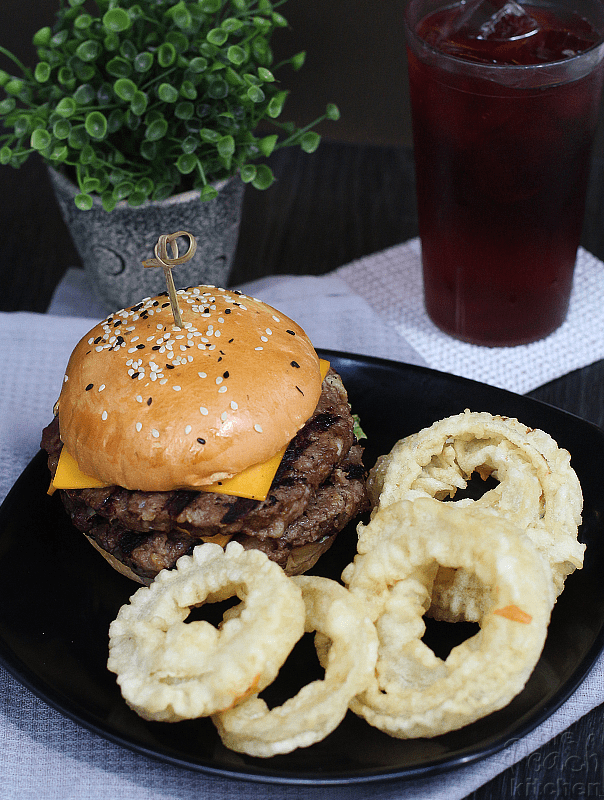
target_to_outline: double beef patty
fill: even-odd
[[[150,580],[163,568],[172,568],[179,557],[190,552],[203,541],[217,541],[222,544],[229,538],[240,542],[244,547],[262,550],[291,574],[305,571],[331,543],[336,534],[353,518],[366,508],[365,471],[362,462],[362,449],[356,442],[346,391],[338,374],[330,370],[323,384],[322,392],[314,414],[291,442],[286,451],[266,499],[259,501],[214,493],[183,490],[160,492],[131,491],[115,486],[99,489],[63,490],[60,496],[75,526],[143,579]],[[58,417],[43,431],[42,446],[49,454],[49,466],[53,475],[61,449]]]

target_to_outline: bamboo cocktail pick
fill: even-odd
[[[154,249],[156,258],[142,261],[144,267],[162,267],[165,275],[170,303],[175,323],[180,328],[184,327],[178,303],[177,295],[172,274],[173,267],[190,260],[196,252],[197,242],[193,235],[185,231],[179,231],[168,235],[161,235]],[[189,241],[189,246],[186,252],[180,257],[177,242],[178,237],[186,237]],[[171,249],[171,257],[168,253],[168,244]]]

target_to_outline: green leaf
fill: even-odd
[[[0,115],[6,115],[11,113],[15,109],[16,105],[16,100],[12,97],[7,98],[0,102]]]
[[[57,74],[58,80],[62,85],[68,88],[72,82],[75,83],[75,77],[73,71],[70,67],[64,66],[59,69]]]
[[[179,98],[179,92],[175,87],[168,83],[163,82],[158,88],[158,96],[161,101],[168,103],[176,103]]]
[[[161,67],[166,68],[170,66],[175,62],[177,54],[174,45],[168,42],[163,42],[158,49],[157,54],[158,62]]]
[[[208,128],[202,128],[199,133],[201,140],[210,143],[215,143],[221,138],[220,134],[216,131]]]
[[[139,90],[135,94],[131,102],[130,109],[132,113],[140,117],[143,116],[146,111],[148,104],[148,99],[147,95],[143,92]]]
[[[130,76],[133,70],[132,64],[128,61],[120,56],[116,56],[109,61],[106,66],[106,71],[112,76],[118,78],[126,78]]]
[[[199,4],[201,9],[205,13],[212,14],[218,12],[221,7],[221,0],[200,0]]]
[[[96,94],[94,88],[89,84],[84,84],[79,86],[77,90],[74,93],[73,98],[79,106],[86,106],[92,104]]]
[[[205,185],[200,192],[200,199],[205,202],[215,199],[218,195],[218,191],[213,186],[209,185]]]
[[[67,146],[57,144],[52,150],[49,157],[52,160],[58,163],[66,162],[69,152]]]
[[[217,78],[210,82],[208,87],[207,92],[210,97],[214,99],[223,99],[227,97],[229,90],[227,82],[221,78]]]
[[[34,72],[34,76],[37,82],[42,83],[47,82],[50,77],[51,71],[50,65],[46,62],[41,61],[37,64]]]
[[[67,118],[71,116],[76,112],[77,108],[77,104],[75,100],[71,97],[65,97],[60,100],[55,109],[55,111],[60,117]]]
[[[142,157],[146,160],[152,161],[157,157],[158,147],[155,141],[144,140],[140,145],[139,149]]]
[[[114,198],[118,201],[126,199],[134,189],[134,184],[129,181],[121,181],[113,190],[113,194]]]
[[[239,19],[235,17],[229,17],[222,21],[220,28],[221,27],[229,33],[239,32],[244,27],[244,23]]]
[[[126,39],[120,43],[119,51],[122,57],[128,61],[132,62],[138,53],[137,49],[133,43],[130,39]]]
[[[167,17],[169,15],[177,26],[182,29],[188,29],[192,24],[192,17],[183,0],[182,0],[166,12]]]
[[[193,135],[188,135],[182,142],[181,147],[184,153],[191,154],[196,151],[199,144],[199,140]]]
[[[258,74],[262,81],[267,82],[275,82],[275,77],[271,71],[263,67],[258,67]]]
[[[102,205],[104,210],[109,213],[114,210],[117,204],[117,200],[113,197],[113,192],[108,190],[102,193],[101,198]]]
[[[124,113],[121,109],[117,108],[112,110],[109,115],[108,120],[108,132],[113,133],[117,132],[122,126],[124,123]]]
[[[4,89],[7,94],[15,96],[19,95],[21,91],[25,88],[25,82],[19,79],[14,78],[5,83]]]
[[[227,51],[227,57],[230,62],[235,65],[239,66],[243,64],[247,61],[247,55],[245,51],[241,46],[237,45],[231,45]]]
[[[50,44],[52,36],[52,32],[50,27],[43,27],[36,32],[33,37],[32,41],[35,47],[46,47]]]
[[[152,199],[155,201],[160,201],[165,199],[171,196],[174,190],[174,184],[167,182],[162,182],[157,184],[153,192]]]
[[[307,52],[303,51],[293,56],[290,62],[293,69],[297,71],[302,67],[305,61],[306,57],[306,53]]]
[[[149,52],[141,52],[136,55],[133,62],[134,68],[136,72],[141,73],[147,72],[153,66],[154,58],[153,53]]]
[[[334,104],[328,104],[326,108],[326,118],[333,121],[336,121],[340,119],[340,112],[338,107]]]
[[[60,140],[67,139],[71,130],[71,124],[68,119],[63,119],[63,118],[56,121],[53,126],[53,134],[56,138]]]
[[[74,21],[74,27],[78,30],[85,30],[89,28],[93,21],[93,17],[88,13],[81,13]]]
[[[192,82],[188,80],[184,80],[180,87],[180,95],[185,98],[189,100],[195,100],[197,97],[197,90]]]
[[[315,152],[318,147],[320,143],[320,135],[312,131],[308,131],[301,136],[300,141],[300,145],[303,151],[307,153],[311,153]]]
[[[263,156],[269,157],[273,151],[278,140],[278,136],[276,135],[269,135],[263,138],[258,141],[258,146]]]
[[[88,113],[85,119],[85,128],[90,137],[96,140],[101,140],[105,138],[107,134],[107,119],[104,114],[99,111],[93,111]]]
[[[207,59],[202,57],[195,57],[190,60],[189,65],[189,70],[194,73],[198,74],[203,72],[207,69],[208,63]]]
[[[99,192],[98,191],[100,187],[100,182],[97,178],[91,177],[85,177],[82,181],[81,186],[82,192],[86,193],[86,194]]]
[[[89,142],[90,137],[85,129],[84,125],[73,126],[68,137],[68,143],[71,148],[78,150],[83,149]]]
[[[240,175],[241,179],[244,183],[250,183],[255,179],[257,172],[256,166],[252,164],[248,164],[243,166],[240,171]]]
[[[224,158],[228,158],[234,154],[235,150],[235,142],[233,137],[229,135],[220,138],[217,144],[217,149],[220,156]]]
[[[138,90],[136,84],[128,78],[120,78],[113,83],[113,90],[117,97],[127,102],[131,102]]]
[[[177,158],[176,166],[178,170],[181,174],[189,174],[194,171],[196,167],[198,162],[198,158],[193,154],[189,154],[183,153]]]
[[[274,11],[271,15],[271,19],[276,27],[287,27],[288,23],[286,19],[280,14]]]
[[[257,104],[262,103],[265,99],[265,94],[262,89],[258,86],[250,86],[247,91],[247,96],[252,102]]]
[[[10,162],[12,157],[12,153],[11,149],[7,146],[3,146],[0,150],[0,164],[4,165],[8,165]]]
[[[157,141],[165,136],[168,131],[168,122],[163,118],[156,120],[146,127],[145,138],[150,141]]]
[[[75,55],[83,61],[88,62],[95,61],[101,53],[101,46],[99,42],[91,39],[81,43],[76,49]]]
[[[113,33],[120,33],[131,27],[131,20],[128,14],[125,10],[118,7],[109,10],[102,16],[102,23],[105,29]]]
[[[255,189],[264,190],[270,187],[274,181],[274,176],[270,168],[267,165],[261,164],[257,166],[257,173],[255,177],[251,182]]]
[[[20,138],[20,137],[25,136],[31,132],[32,122],[30,116],[25,114],[18,117],[14,122],[13,126],[15,135]]]
[[[228,36],[228,32],[221,28],[214,28],[207,33],[206,38],[208,42],[215,45],[219,47],[226,43]]]
[[[86,144],[80,152],[79,162],[84,165],[89,165],[93,164],[96,160],[96,156],[94,148],[90,144]]]
[[[283,91],[273,96],[269,102],[267,109],[267,112],[270,118],[276,119],[281,114],[285,101],[287,98],[287,92]]]
[[[82,211],[88,211],[92,209],[93,205],[93,198],[88,194],[80,193],[75,196],[75,204],[78,209]]]
[[[186,120],[190,119],[194,116],[195,110],[194,104],[188,101],[184,101],[177,104],[174,111],[175,116],[179,119]]]

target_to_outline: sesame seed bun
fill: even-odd
[[[268,305],[234,291],[202,286],[178,291],[184,328],[175,325],[167,295],[146,299],[131,308],[115,312],[92,329],[75,347],[68,365],[58,405],[60,435],[67,452],[74,457],[81,471],[109,485],[118,485],[131,490],[160,491],[207,486],[272,457],[290,441],[315,410],[322,384],[318,357],[302,327]]]

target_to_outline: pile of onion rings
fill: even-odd
[[[553,607],[568,575],[583,564],[584,545],[577,540],[582,508],[581,488],[568,454],[549,436],[511,419],[466,411],[398,442],[388,454],[379,458],[368,479],[373,505],[370,521],[358,523],[357,555],[342,573],[342,582],[311,576],[289,577],[260,550],[245,551],[239,544],[202,544],[132,596],[109,627],[109,669],[114,672],[126,702],[145,719],[173,722],[205,716],[211,717],[226,748],[264,758],[314,744],[333,732],[349,710],[396,738],[432,737],[464,726],[506,705],[521,691],[540,657]],[[304,632],[312,633],[324,677],[309,683],[280,706],[270,709],[259,694],[273,681]],[[425,630],[424,615],[447,621],[477,620],[480,631],[456,647],[442,660],[422,640]],[[203,620],[187,621],[190,610],[235,597],[241,602],[227,610],[217,627]],[[498,482],[477,500],[454,498],[475,472]]]

